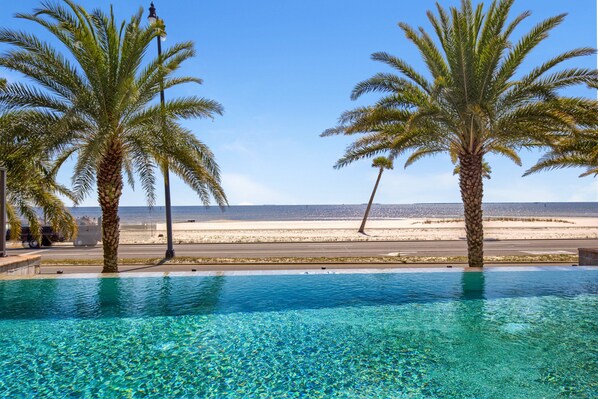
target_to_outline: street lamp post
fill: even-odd
[[[168,161],[166,160],[162,166],[164,176],[165,198],[166,221],[167,237],[167,249],[165,254],[165,258],[173,258],[175,254],[173,245],[172,230],[171,202],[169,180],[169,174]],[[148,21],[151,25],[155,25],[158,21],[163,22],[157,16],[155,7],[153,2],[151,2],[149,10]],[[160,35],[156,37],[158,50],[158,57],[161,57],[161,41],[166,39],[166,34],[163,23],[162,23]],[[162,85],[160,92],[160,101],[163,108],[165,100],[163,87]]]
[[[0,257],[6,256],[6,168],[0,168],[0,235]]]

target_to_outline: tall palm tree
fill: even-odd
[[[55,171],[52,166],[50,158],[53,138],[48,128],[55,122],[46,115],[28,111],[13,111],[0,114],[0,166],[6,168],[7,172],[6,186],[7,190],[7,213],[12,239],[19,239],[21,235],[21,217],[25,218],[29,225],[29,231],[33,238],[41,242],[41,226],[38,213],[36,208],[41,209],[46,222],[50,224],[54,230],[59,232],[67,238],[71,238],[76,234],[77,228],[75,221],[58,195],[62,195],[68,198],[72,198],[71,192],[56,181]]]
[[[567,167],[585,167],[586,171],[581,174],[580,177],[593,175],[598,177],[598,130],[588,130],[561,138],[555,141],[550,151],[543,156],[532,168],[525,172],[524,176],[543,170],[548,170]]]
[[[381,156],[382,157],[377,157],[373,160],[372,165],[373,168],[378,168],[379,172],[369,201],[367,206],[365,212],[363,219],[358,232],[365,235],[365,227],[368,216],[380,181],[384,170],[389,169],[393,169],[393,161],[391,157],[387,157]]]
[[[352,134],[358,132],[367,134],[339,162],[349,162],[387,150],[400,152],[411,151],[407,164],[426,156],[442,152],[449,153],[459,167],[459,185],[464,208],[469,263],[471,267],[483,267],[483,233],[482,212],[484,156],[490,153],[503,155],[520,164],[517,152],[522,147],[548,144],[555,133],[572,132],[583,126],[595,125],[598,114],[598,102],[592,99],[567,97],[562,94],[562,89],[582,83],[594,87],[598,81],[598,71],[585,68],[553,69],[565,61],[596,53],[593,48],[580,48],[564,52],[523,74],[519,69],[531,51],[548,37],[549,32],[564,20],[565,14],[546,19],[535,26],[515,42],[511,37],[514,31],[531,13],[526,11],[507,22],[513,0],[493,1],[487,9],[480,4],[474,8],[470,0],[462,0],[460,8],[453,7],[448,10],[437,4],[437,13],[427,12],[437,40],[421,27],[417,30],[404,23],[398,24],[406,36],[418,49],[423,58],[429,77],[422,74],[403,60],[384,52],[374,53],[371,58],[386,64],[401,74],[380,73],[356,85],[352,93],[353,100],[372,92],[384,93],[383,97],[373,106],[359,108],[341,115],[340,126],[324,134]]]
[[[483,161],[482,164],[482,177],[487,179],[491,179],[491,176],[492,170],[489,164],[485,161]],[[460,172],[460,166],[456,165],[453,170],[453,175],[458,175]]]
[[[226,205],[226,197],[220,185],[219,170],[211,152],[192,134],[179,126],[179,118],[210,117],[223,111],[217,102],[197,97],[173,97],[162,106],[156,100],[158,92],[186,83],[201,83],[200,79],[178,75],[181,64],[195,54],[192,42],[177,43],[162,53],[161,57],[146,59],[147,48],[160,32],[153,27],[142,25],[142,9],[127,22],[117,23],[111,6],[109,15],[97,9],[90,13],[70,0],[65,0],[60,4],[45,3],[32,14],[17,14],[18,18],[31,21],[46,29],[62,46],[62,51],[26,32],[0,28],[0,41],[14,46],[0,58],[0,65],[22,73],[37,84],[11,83],[0,96],[0,101],[12,109],[38,109],[61,119],[54,127],[56,133],[64,136],[63,151],[57,160],[58,166],[69,157],[76,157],[73,179],[73,192],[79,201],[96,186],[98,199],[102,212],[102,236],[104,256],[104,272],[117,272],[119,229],[118,207],[123,187],[123,175],[134,186],[136,172],[150,205],[154,203],[155,168],[166,159],[171,169],[193,188],[206,205],[212,197],[221,206]]]

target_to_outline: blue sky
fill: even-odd
[[[193,94],[217,100],[224,105],[225,114],[215,119],[185,122],[215,153],[230,204],[347,204],[367,202],[376,176],[368,160],[337,170],[331,167],[350,141],[343,137],[319,138],[321,131],[333,126],[342,111],[375,101],[376,95],[367,96],[358,102],[350,101],[349,94],[354,84],[388,68],[369,59],[372,52],[385,51],[405,59],[417,68],[423,68],[417,51],[402,35],[397,23],[401,21],[432,31],[424,13],[435,6],[432,0],[406,1],[393,0],[355,1],[351,0],[229,1],[156,0],[158,16],[165,20],[168,36],[165,46],[179,41],[194,40],[198,55],[183,67],[183,73],[204,78],[203,86],[186,86],[165,96]],[[485,202],[550,201],[598,201],[598,178],[578,178],[580,170],[559,170],[522,178],[521,174],[539,158],[540,152],[522,152],[524,167],[518,167],[505,159],[490,157],[493,178],[485,182]],[[555,29],[548,40],[532,53],[522,71],[564,50],[584,46],[596,47],[596,0],[561,1],[520,0],[515,2],[512,17],[525,10],[532,10],[532,15],[514,35],[519,36],[544,18],[565,12],[569,14],[564,23]],[[400,164],[383,176],[376,203],[461,202],[457,181],[447,156],[424,159],[404,170]],[[3,1],[0,25],[37,33],[43,38],[47,35],[31,23],[13,18],[15,12],[29,12],[40,5],[38,0]],[[148,8],[149,1],[80,1],[89,11],[97,6],[107,11],[111,2],[119,19],[126,19],[141,7]],[[172,186],[173,205],[199,205],[196,195],[175,177]],[[144,205],[144,193],[126,188],[120,205]],[[596,67],[596,57],[586,57],[568,65]],[[71,164],[66,164],[59,177],[65,184],[70,182]],[[572,95],[596,96],[593,92],[582,88],[568,92]],[[22,79],[14,72],[0,71],[9,80]],[[82,205],[97,206],[95,192]],[[163,204],[163,192],[159,187],[158,205]],[[446,7],[458,1],[439,1]]]

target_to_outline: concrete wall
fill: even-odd
[[[37,255],[27,255],[23,256],[11,256],[0,258],[0,275],[22,275],[39,274],[40,270],[40,266],[41,256]]]
[[[579,248],[579,266],[598,266],[598,248]]]

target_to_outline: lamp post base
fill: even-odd
[[[165,253],[165,258],[168,259],[173,258],[175,257],[175,253],[174,249],[167,249]]]

